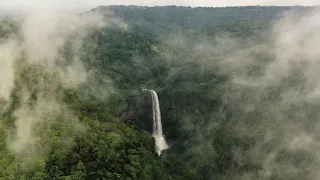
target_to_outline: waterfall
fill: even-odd
[[[160,108],[158,96],[156,92],[152,90],[145,90],[148,91],[151,97],[152,109],[153,130],[153,132],[152,136],[153,136],[155,140],[155,142],[156,150],[159,156],[160,154],[161,156],[161,151],[167,149],[168,149],[168,145],[163,135],[162,125],[161,118]]]

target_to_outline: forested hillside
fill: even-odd
[[[111,11],[116,16],[121,18],[132,27],[141,27],[145,31],[151,32],[157,35],[164,36],[173,33],[178,34],[182,32],[192,36],[201,35],[205,34],[211,37],[226,33],[231,33],[237,36],[249,36],[262,31],[268,28],[270,28],[269,23],[278,19],[280,19],[284,12],[295,10],[305,11],[311,8],[307,7],[280,7],[274,6],[266,7],[260,6],[238,7],[227,7],[223,8],[201,7],[196,8],[186,7],[178,7],[174,6],[160,7],[150,7],[128,6],[111,6],[105,7],[101,6],[94,9],[94,11],[107,12]]]
[[[3,18],[0,25],[0,131],[0,179],[68,179],[179,180],[207,180],[211,179],[224,180],[251,180],[316,179],[320,163],[318,152],[319,142],[319,91],[319,53],[316,48],[320,41],[319,10],[311,7],[264,7],[260,6],[217,8],[114,6],[101,6],[81,14],[60,16],[49,14],[32,16],[19,19]],[[151,133],[152,129],[150,104],[147,94],[143,89],[154,89],[159,95],[163,127],[170,148],[158,156]]]

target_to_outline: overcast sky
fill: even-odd
[[[51,7],[60,8],[81,8],[90,9],[97,6],[102,5],[118,4],[131,5],[131,4],[138,5],[168,5],[172,4],[176,5],[193,6],[233,6],[256,5],[320,5],[320,0],[0,0],[0,7],[7,9],[18,8],[33,8],[37,7],[42,8],[47,8]]]

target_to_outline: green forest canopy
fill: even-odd
[[[307,169],[313,164],[320,164],[315,158],[312,149],[292,149],[281,145],[286,136],[281,124],[275,127],[265,122],[279,118],[262,113],[282,113],[283,123],[297,121],[293,113],[300,110],[304,117],[309,117],[310,122],[318,117],[317,104],[300,101],[287,106],[281,99],[282,92],[289,87],[293,89],[303,86],[303,76],[298,67],[282,84],[266,88],[263,95],[256,93],[262,89],[230,84],[231,76],[223,71],[221,62],[232,54],[236,43],[225,42],[227,47],[218,47],[218,51],[212,50],[220,44],[218,37],[224,37],[237,40],[237,49],[245,51],[253,47],[261,46],[267,47],[270,40],[260,34],[271,34],[273,22],[281,19],[284,12],[293,10],[301,13],[311,11],[311,7],[264,7],[260,6],[219,8],[162,7],[117,6],[100,7],[94,8],[91,12],[99,12],[108,16],[111,10],[114,17],[121,19],[129,28],[124,29],[116,25],[91,30],[85,38],[79,58],[87,71],[94,70],[90,83],[84,83],[76,87],[64,87],[59,81],[58,75],[38,65],[27,64],[23,55],[17,62],[15,74],[16,80],[8,102],[0,100],[4,107],[1,111],[0,132],[0,179],[94,179],[171,180],[242,179],[312,179],[314,169]],[[62,108],[48,110],[32,128],[32,134],[38,137],[29,145],[29,149],[17,154],[8,147],[8,142],[16,126],[16,115],[21,107],[25,107],[23,93],[27,89],[30,93],[26,105],[32,110],[38,108],[37,104],[50,95],[61,104]],[[145,88],[154,89],[159,93],[164,132],[171,148],[161,156],[157,155],[151,135],[151,121],[147,95],[141,90]],[[255,80],[261,78],[262,70],[276,57],[265,49],[255,49],[245,55],[256,60],[242,73]],[[8,19],[2,21],[0,28],[1,42],[14,36],[19,36],[19,24]],[[59,52],[61,57],[67,61],[57,65],[65,66],[73,57],[72,47],[66,43]],[[101,98],[92,93],[92,88],[113,89],[108,96]],[[266,170],[266,159],[270,158],[272,153],[272,162],[281,170],[273,169]],[[242,109],[246,103],[256,107],[246,113]],[[275,138],[272,133],[269,139],[265,137],[269,128],[274,130]],[[310,127],[305,127],[307,132],[311,133]],[[259,95],[259,100],[250,97]],[[74,43],[71,36],[69,43]],[[37,154],[40,148],[42,153]]]

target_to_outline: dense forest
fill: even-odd
[[[101,6],[84,13],[71,15],[36,14],[21,18],[6,16],[1,18],[0,33],[0,180],[23,179],[29,180],[55,179],[78,180],[82,179],[157,180],[250,180],[317,179],[320,166],[320,157],[318,151],[320,145],[319,122],[320,53],[317,49],[320,39],[320,13],[316,7],[267,7],[259,6],[218,8],[200,7],[183,7]],[[158,92],[164,133],[170,147],[159,156],[156,151],[152,134],[150,101],[144,89],[152,89]]]

